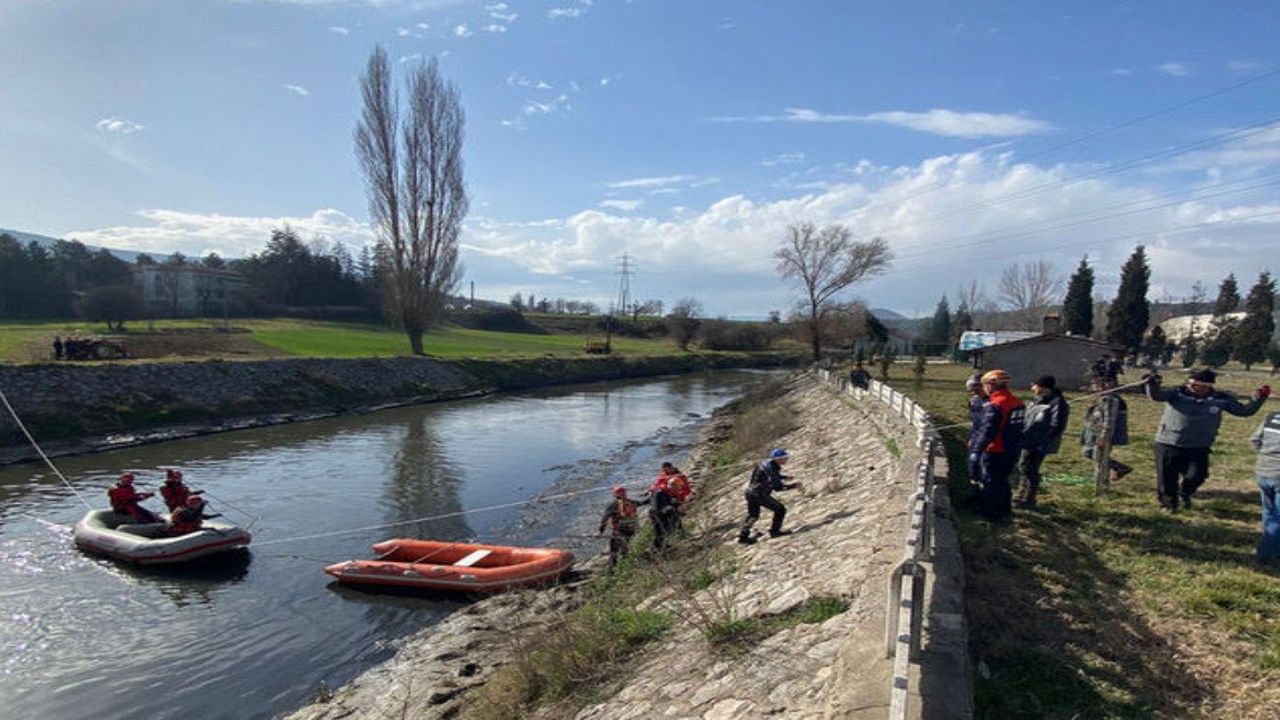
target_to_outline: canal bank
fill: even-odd
[[[592,720],[667,717],[725,720],[763,717],[880,719],[888,717],[971,718],[971,689],[964,636],[961,559],[942,504],[924,607],[925,661],[901,679],[885,649],[887,586],[912,531],[907,511],[924,457],[915,427],[870,395],[854,398],[804,375],[770,394],[758,395],[717,415],[703,431],[690,466],[696,499],[685,524],[690,536],[662,557],[640,560],[616,582],[602,577],[542,591],[525,591],[482,601],[403,641],[394,658],[289,716],[289,720],[347,720],[393,717],[484,720],[527,718]],[[785,445],[793,456],[785,471],[803,486],[778,495],[789,507],[786,524],[793,534],[742,546],[736,540],[746,478],[764,448]],[[891,690],[911,683],[910,715],[891,714]]]
[[[50,457],[74,455],[222,432],[485,395],[495,392],[722,369],[779,367],[797,362],[795,355],[780,353],[691,353],[671,356],[439,360],[430,358],[306,359],[229,362],[0,366],[0,389]],[[39,459],[7,412],[0,411],[0,465]]]

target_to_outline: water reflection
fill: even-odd
[[[417,518],[458,513],[463,509],[460,497],[462,482],[460,470],[450,461],[432,418],[419,416],[406,419],[401,445],[393,460],[391,477],[383,492],[383,502],[389,509],[388,522],[400,522]],[[460,540],[472,537],[472,532],[465,516],[458,514],[447,517],[422,521],[411,526],[402,526],[391,529],[394,535],[436,539]]]

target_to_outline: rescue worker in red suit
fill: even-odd
[[[202,494],[204,490],[192,490],[185,485],[181,471],[171,468],[166,470],[166,480],[159,490],[165,502],[168,510],[172,512],[179,508],[184,507],[189,497]]]
[[[613,489],[614,499],[606,508],[599,527],[599,533],[603,533],[607,524],[611,529],[609,548],[609,567],[611,571],[622,558],[628,554],[631,541],[638,529],[638,513],[636,504],[628,499],[625,487],[618,486]]]
[[[979,458],[981,481],[978,497],[979,513],[989,520],[1003,520],[1012,515],[1012,492],[1009,479],[1021,452],[1025,410],[1024,403],[1009,391],[1010,376],[1007,372],[997,369],[986,372],[981,378],[982,388],[989,398],[983,407],[973,445],[981,454]]]
[[[169,533],[174,536],[178,536],[196,532],[202,529],[203,520],[221,517],[217,514],[205,515],[203,511],[205,506],[204,500],[198,496],[191,496],[186,500],[185,505],[171,513],[169,523]]]
[[[691,486],[687,477],[676,468],[673,463],[663,462],[660,473],[651,490],[664,489],[671,499],[675,514],[671,518],[671,530],[683,532],[682,516],[686,513],[688,500],[691,495]]]
[[[155,523],[161,521],[155,514],[139,505],[142,500],[152,497],[154,493],[138,493],[133,484],[135,477],[134,473],[123,473],[115,485],[108,489],[108,495],[112,509],[125,523]]]

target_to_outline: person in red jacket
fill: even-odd
[[[168,510],[172,512],[185,506],[189,497],[202,494],[204,490],[192,490],[184,484],[182,471],[171,468],[166,470],[166,481],[160,488],[160,492]]]
[[[190,496],[182,507],[172,512],[169,521],[169,535],[178,536],[196,532],[202,529],[203,520],[221,517],[217,514],[205,515],[203,511],[205,506],[204,500],[197,496]]]
[[[152,497],[154,493],[138,493],[133,484],[135,477],[134,473],[126,472],[119,479],[115,485],[108,489],[108,495],[112,509],[117,515],[130,518],[124,522],[143,523],[153,523],[161,521],[156,515],[138,504],[143,500]]]
[[[1009,477],[1015,466],[1021,450],[1025,410],[1025,404],[1009,391],[1010,374],[1003,370],[995,369],[985,373],[981,378],[982,387],[988,398],[984,406],[972,441],[975,450],[981,453],[979,460],[982,478],[978,497],[979,513],[989,520],[1004,520],[1012,514],[1012,493]]]
[[[678,506],[679,510],[683,513],[685,504],[688,500],[692,492],[690,483],[686,475],[681,472],[673,463],[663,462],[659,481],[665,478],[666,489]]]

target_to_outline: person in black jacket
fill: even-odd
[[[1031,384],[1031,388],[1037,399],[1026,409],[1022,448],[1019,465],[1023,480],[1017,503],[1023,507],[1034,509],[1042,479],[1041,467],[1047,455],[1056,454],[1059,450],[1069,417],[1070,408],[1063,395],[1056,387],[1056,377],[1044,374]]]
[[[782,474],[781,469],[788,459],[788,455],[785,449],[774,449],[769,458],[755,467],[750,477],[745,494],[748,509],[747,516],[741,526],[738,541],[743,544],[751,544],[756,542],[751,529],[759,518],[761,506],[774,511],[769,533],[771,537],[778,537],[792,533],[781,529],[786,513],[786,507],[772,496],[772,492],[793,489],[801,484],[784,482],[790,478]]]
[[[869,389],[870,375],[865,369],[862,362],[856,362],[852,370],[851,370],[849,379],[851,384],[855,387],[865,390]]]
[[[988,399],[981,382],[980,375],[975,374],[966,381],[966,389],[970,394],[968,401],[968,409],[970,420],[970,433],[967,445],[967,465],[970,476],[971,483],[975,486],[980,488],[982,484],[981,465],[980,459],[982,450],[976,446],[978,433],[983,412]]]

